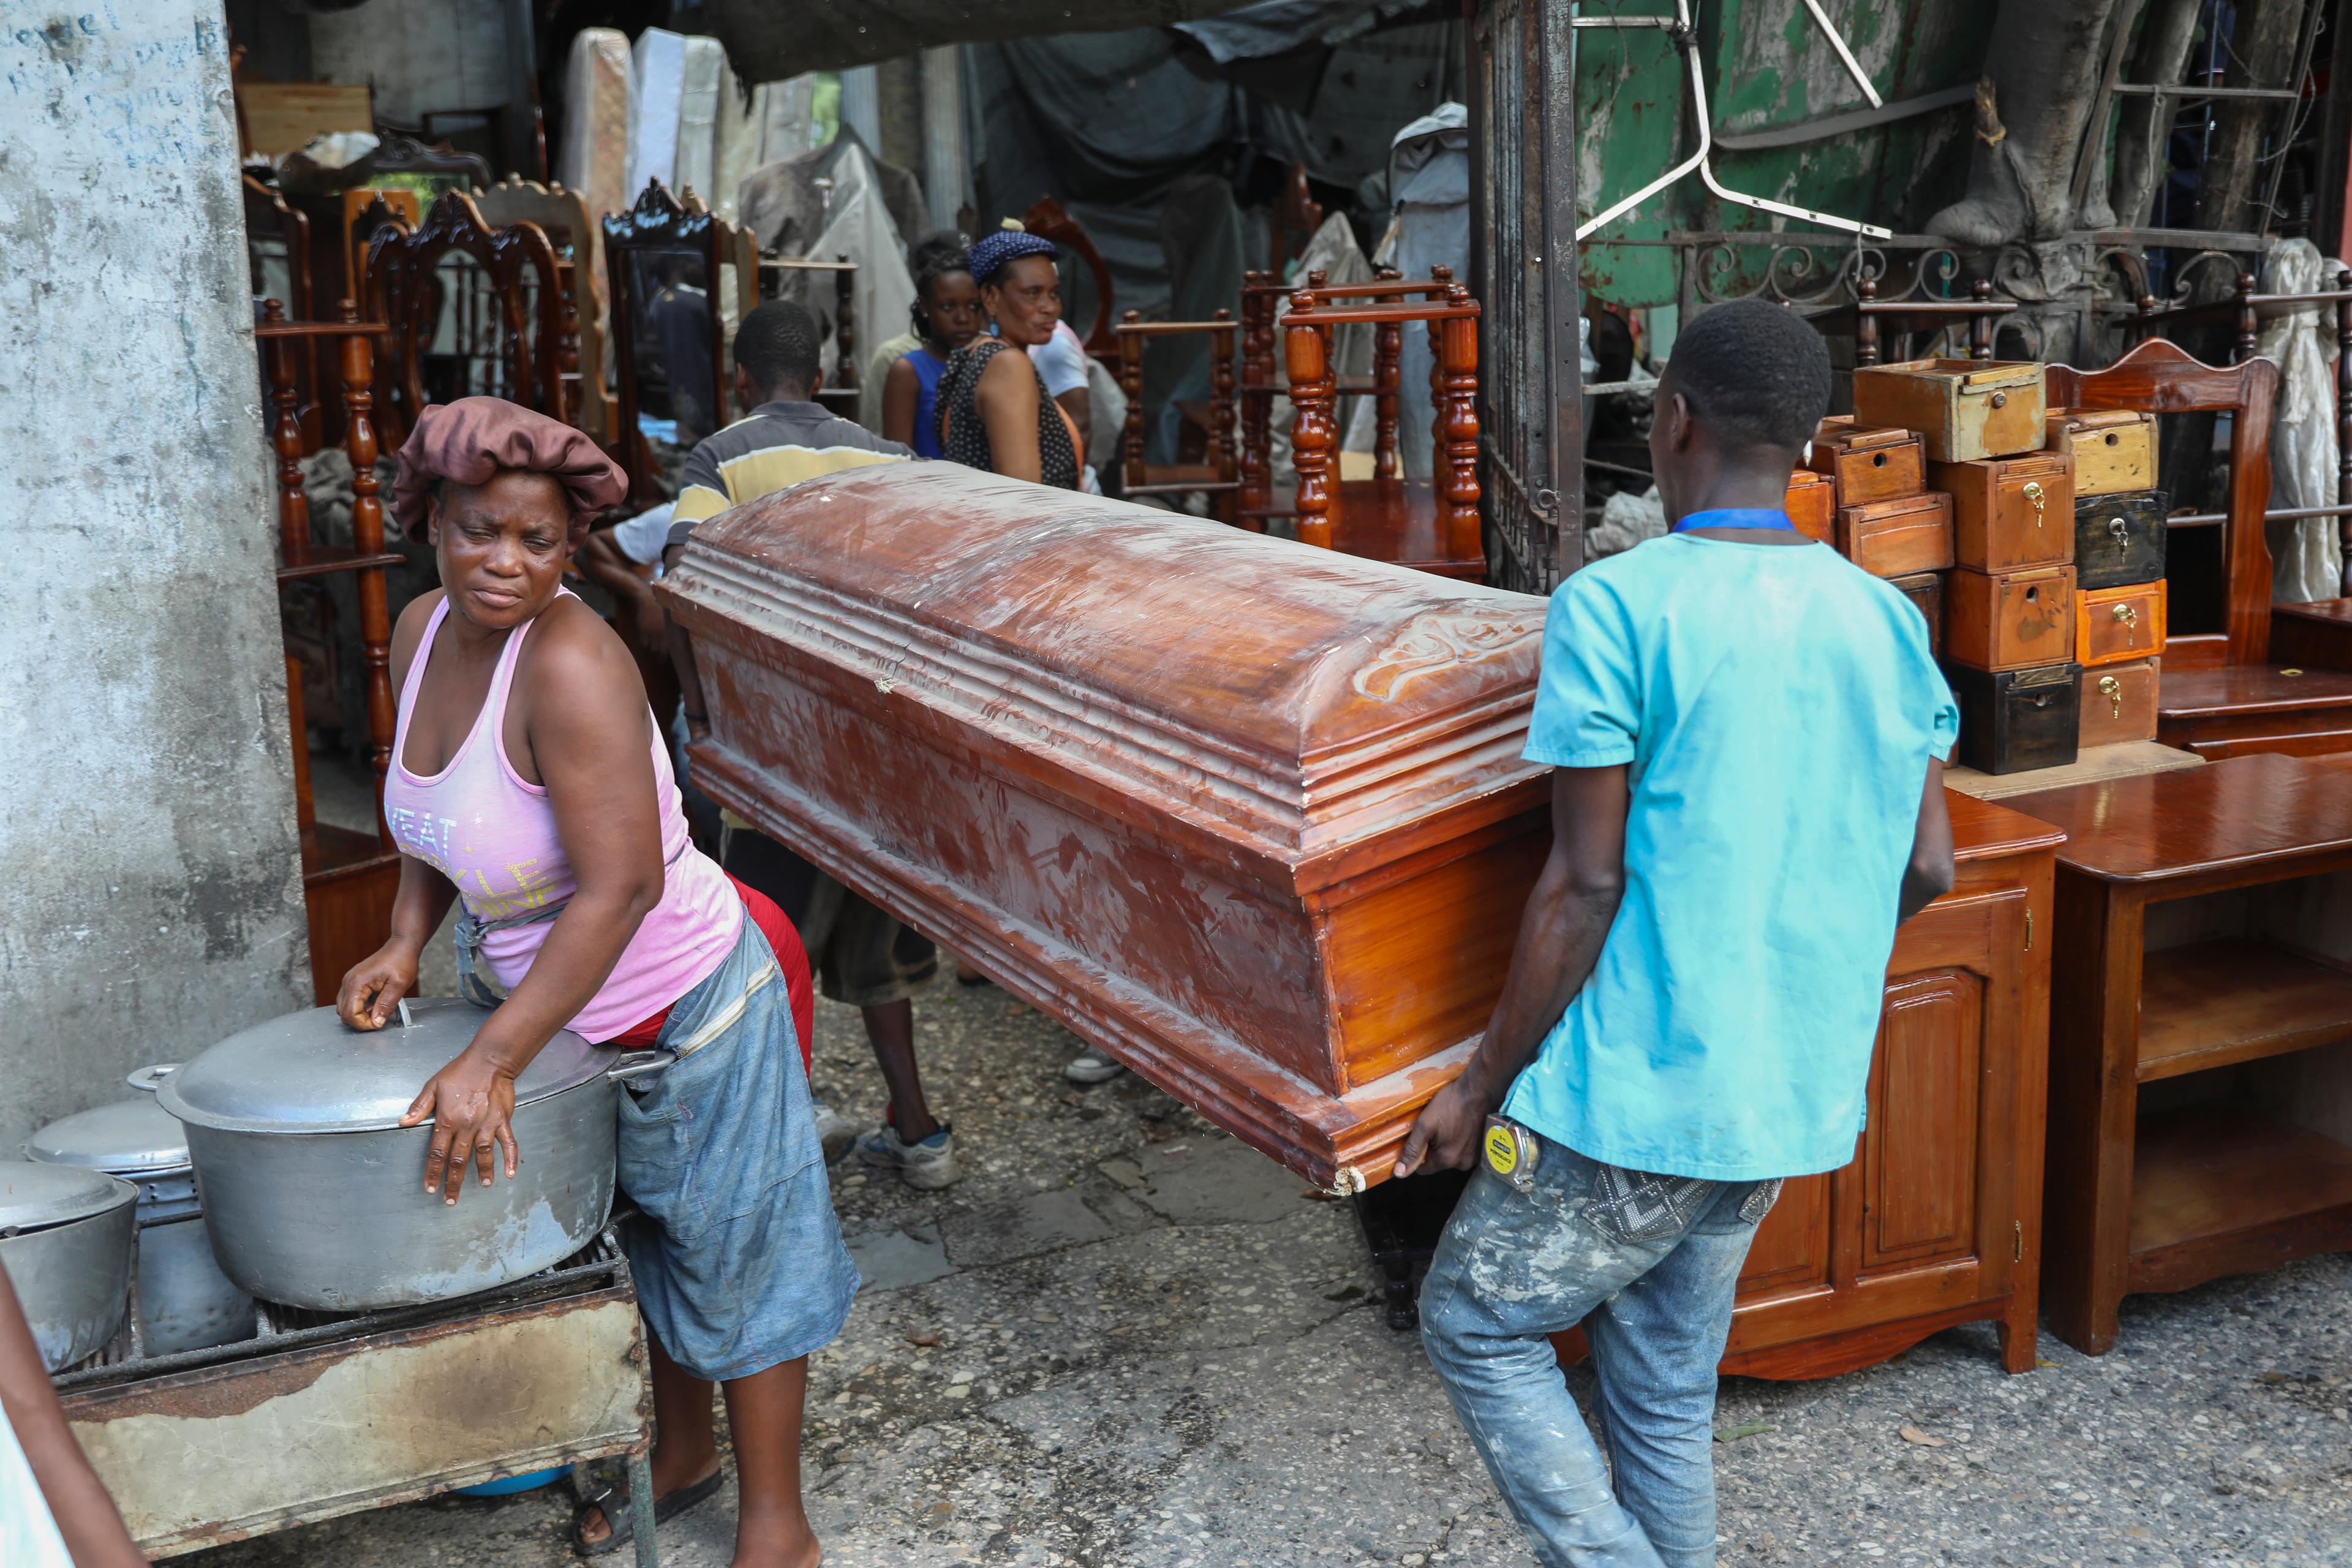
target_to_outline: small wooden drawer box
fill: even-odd
[[[2153,658],[2084,669],[2080,678],[2080,744],[2086,748],[2126,742],[2154,740],[2158,728],[2158,692],[2160,659]]]
[[[2165,491],[2143,490],[2136,492],[2079,497],[2074,503],[2073,534],[2078,589],[2106,588],[2161,580],[2166,573],[2168,500]]]
[[[2045,440],[2044,367],[2039,363],[1930,359],[1878,366],[1857,367],[1853,374],[1854,416],[1857,427],[1893,426],[1920,432],[1927,458],[1942,462],[1968,461],[2040,450]]]
[[[1956,568],[1946,582],[1945,657],[1953,662],[1979,670],[2011,670],[2064,662],[2074,650],[2076,593],[2072,567],[2040,567],[1993,574]]]
[[[1961,713],[1957,757],[1962,765],[1993,775],[2068,764],[2077,761],[2079,670],[2074,664],[2063,664],[1998,672],[1955,667],[1948,672]]]
[[[2074,641],[2076,661],[2089,668],[2161,654],[2166,641],[2167,584],[2160,581],[2077,592],[2075,596]]]
[[[1917,494],[1926,487],[1923,448],[1919,437],[1906,429],[1850,427],[1832,433],[1817,433],[1811,448],[1809,468],[1834,481],[1838,506],[1844,507]]]
[[[1939,492],[1923,493],[1843,508],[1838,511],[1838,549],[1857,565],[1877,576],[1893,577],[1947,569],[1953,563],[1951,498]]]
[[[1931,465],[1928,477],[1933,488],[1952,496],[1955,535],[1955,564],[1979,572],[1999,573],[2025,567],[2066,564],[2075,554],[2072,461],[2063,452],[2038,452],[2015,457]]]
[[[1943,647],[1943,575],[1938,573],[1924,573],[1888,579],[1890,585],[1901,592],[1920,612],[1927,623],[1931,651],[1940,658]]]
[[[2046,417],[2046,446],[2069,451],[2075,460],[2075,492],[2078,498],[2146,489],[2156,484],[2158,476],[2157,416],[2152,413],[2135,410],[2050,410]]]
[[[1784,501],[1784,509],[1798,530],[1814,540],[1834,546],[1836,540],[1834,487],[1828,477],[1801,468],[1792,473]]]

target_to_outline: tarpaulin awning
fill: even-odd
[[[719,38],[740,79],[761,82],[818,70],[834,70],[898,58],[918,47],[1173,25],[1238,10],[1243,0],[820,0],[814,4],[780,4],[775,0],[705,0],[703,6],[673,23]]]

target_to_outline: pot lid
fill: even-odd
[[[44,1229],[98,1215],[137,1200],[139,1188],[107,1173],[70,1166],[7,1160],[0,1163],[0,1234]]]
[[[44,1163],[83,1167],[126,1176],[152,1175],[185,1169],[190,1162],[185,1131],[181,1122],[160,1108],[153,1094],[144,1094],[66,1117],[39,1130],[26,1146],[29,1159]]]
[[[330,1005],[290,1014],[257,1026],[212,1047],[163,1079],[157,1095],[163,1109],[185,1122],[222,1131],[293,1133],[372,1131],[394,1127],[426,1081],[468,1046],[490,1014],[460,998],[410,999],[405,1027],[397,1016],[379,1032],[353,1031]],[[572,1031],[559,1031],[517,1079],[517,1107],[560,1093],[603,1074],[616,1053],[600,1050]]]

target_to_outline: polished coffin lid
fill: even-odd
[[[735,508],[698,526],[665,595],[690,626],[706,616],[733,622],[776,646],[867,678],[884,698],[911,700],[989,733],[1045,771],[1066,768],[1260,858],[1302,891],[1366,868],[1349,851],[1405,824],[1487,798],[1499,816],[1526,805],[1501,798],[1546,771],[1521,759],[1548,606],[1538,598],[1410,571],[1140,506],[1046,489],[941,462],[877,466],[802,484]]]
[[[103,1214],[138,1199],[138,1187],[109,1173],[93,1170],[22,1161],[0,1162],[0,1236],[46,1229]]]
[[[222,1131],[283,1133],[359,1131],[394,1128],[429,1079],[467,1047],[490,1013],[457,998],[411,999],[407,1028],[396,1015],[383,1029],[370,1034],[350,1028],[331,1005],[289,1014],[247,1029],[214,1046],[163,1080],[158,1094],[163,1109],[184,1122]],[[613,1057],[565,1029],[555,1035],[516,1080],[518,1108],[600,1077]]]
[[[190,1163],[184,1123],[162,1109],[151,1092],[68,1116],[40,1129],[26,1146],[28,1156],[38,1163],[84,1167],[126,1176],[161,1175],[186,1169]]]

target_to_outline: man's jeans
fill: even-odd
[[[1779,1192],[1779,1181],[1712,1183],[1619,1171],[1542,1138],[1531,1190],[1522,1193],[1481,1163],[1444,1232],[1421,1294],[1422,1339],[1456,1410],[1544,1568],[1713,1568],[1716,1521],[1711,1447],[1717,1365],[1728,1334],[1736,1280],[1759,1223]],[[1616,1490],[1545,1336],[1582,1322],[1590,1339]]]

